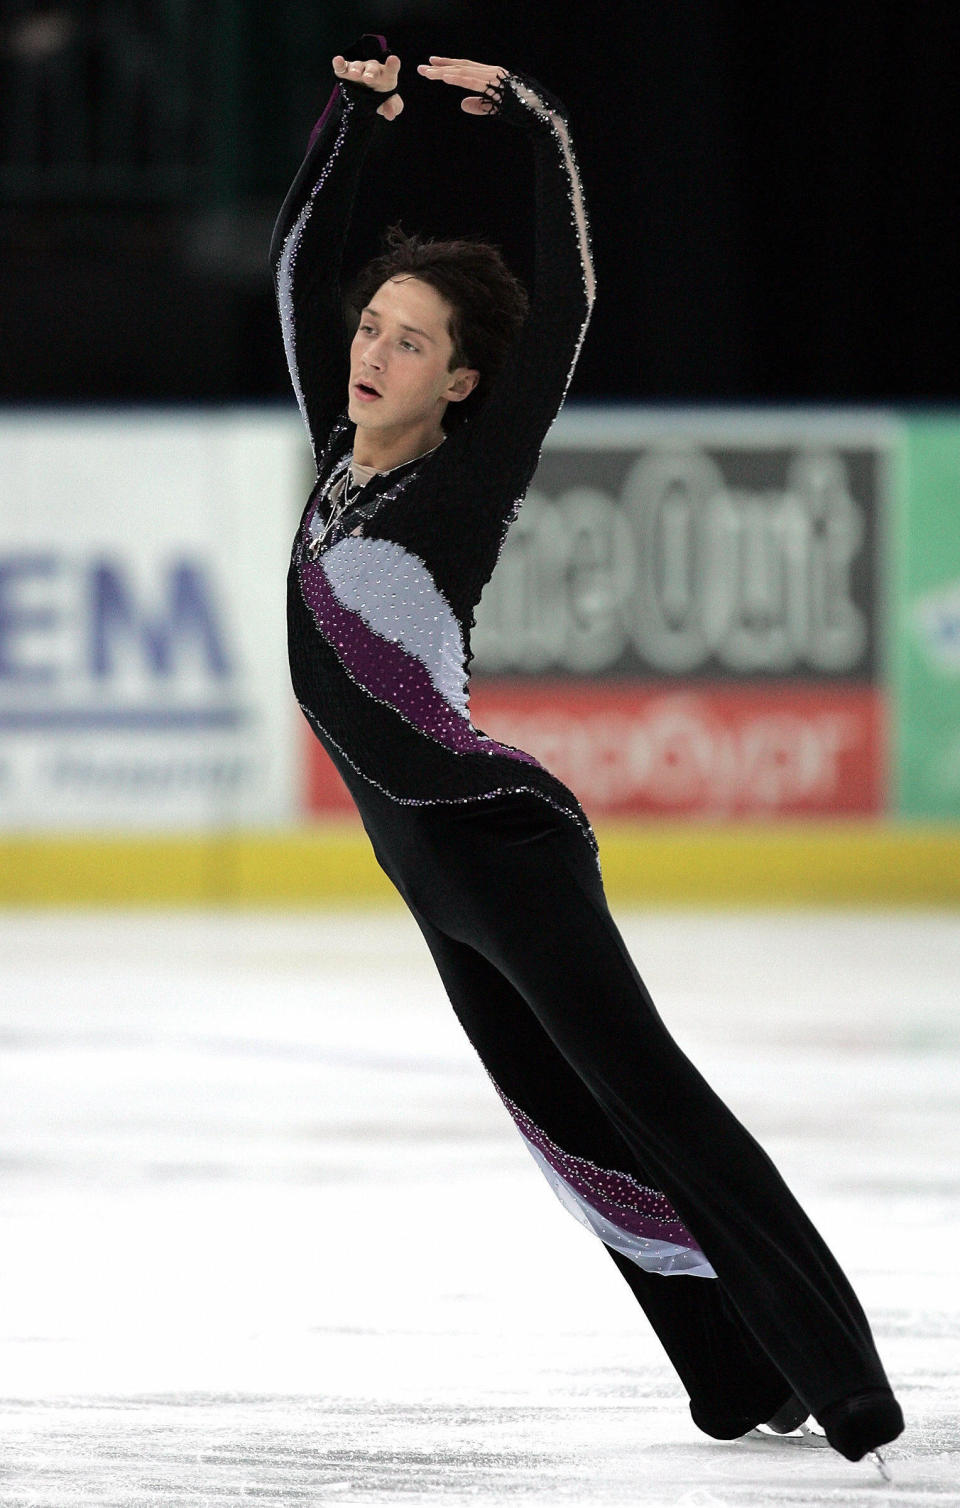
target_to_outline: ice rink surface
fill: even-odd
[[[414,924],[402,913],[0,913],[3,1066],[0,1504],[24,1508],[271,1504],[583,1504],[645,1508],[846,1508],[960,1504],[960,917],[943,913],[617,914],[633,953],[673,1033],[773,1156],[855,1281],[908,1418],[908,1430],[887,1452],[892,1484],[873,1468],[788,1439],[712,1443],[692,1426],[680,1387],[611,1261],[554,1200],[456,1024]]]

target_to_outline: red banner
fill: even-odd
[[[713,682],[666,685],[644,681],[474,681],[470,695],[473,724],[498,740],[529,751],[573,790],[592,819],[610,816],[859,815],[881,812],[885,804],[885,710],[882,696],[874,687],[795,681],[773,685]],[[351,800],[319,744],[311,736],[308,760],[308,807],[317,814],[351,810]]]

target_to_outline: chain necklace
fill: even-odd
[[[311,537],[307,549],[312,558],[316,558],[325,543],[364,490],[375,477],[385,477],[430,455],[444,443],[442,439],[438,445],[421,454],[384,471],[375,473],[367,482],[357,482],[352,474],[352,457],[347,462],[341,476],[329,486],[324,499],[331,504],[330,511],[326,519],[315,533],[311,525]]]
[[[342,489],[340,494],[341,512],[346,511],[369,483],[357,482],[353,476],[351,464],[347,466]],[[351,493],[351,486],[355,487],[355,492]]]
[[[349,462],[345,469],[343,477],[326,492],[324,500],[330,504],[330,510],[324,522],[317,529],[315,520],[311,527],[311,537],[308,543],[308,553],[315,558],[342,518],[352,498],[349,493],[348,483],[349,479]],[[335,490],[339,482],[339,491]]]

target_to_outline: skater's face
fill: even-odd
[[[406,431],[440,429],[447,404],[464,400],[476,385],[480,373],[465,366],[450,367],[454,352],[450,330],[452,307],[431,285],[404,273],[385,282],[362,312],[350,355],[349,417],[359,426],[400,435]]]

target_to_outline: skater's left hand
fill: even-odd
[[[496,105],[482,96],[482,91],[490,85],[495,84],[507,76],[508,70],[494,65],[486,65],[469,60],[431,55],[428,63],[418,65],[418,72],[424,77],[441,81],[460,88],[478,91],[461,100],[461,109],[467,113],[480,116],[495,113]]]

